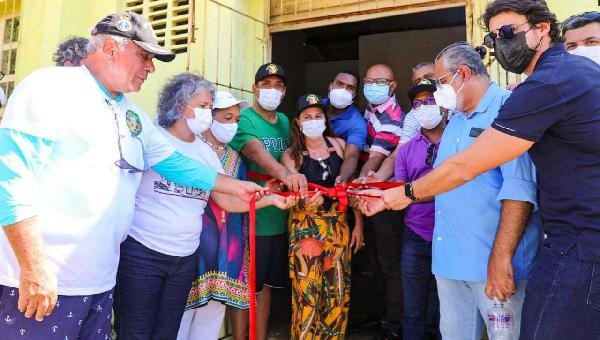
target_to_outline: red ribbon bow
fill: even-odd
[[[339,201],[337,212],[344,212],[348,206],[348,196],[377,197],[372,195],[357,193],[359,192],[348,192],[348,189],[355,189],[368,188],[381,189],[383,190],[402,186],[406,183],[400,182],[375,182],[363,184],[359,183],[349,183],[333,186],[335,187],[326,187],[313,183],[309,182],[307,195],[310,196],[314,195],[318,192],[328,197]],[[248,171],[248,178],[254,180],[268,181],[272,179],[270,176],[250,171]],[[272,193],[275,194],[286,197],[291,196],[299,196],[299,192],[276,192]],[[282,183],[280,180],[275,183]]]

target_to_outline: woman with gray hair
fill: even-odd
[[[119,339],[144,338],[175,339],[193,279],[197,276],[198,249],[202,227],[202,215],[210,197],[225,210],[238,212],[247,211],[248,207],[239,197],[180,186],[162,177],[151,169],[143,174],[136,198],[135,210],[128,236],[121,245],[121,254],[115,290],[115,326]],[[200,137],[202,133],[209,128],[212,122],[212,106],[215,89],[212,84],[199,76],[189,73],[174,76],[163,88],[159,96],[157,119],[159,125],[158,130],[180,153],[210,166],[223,174],[223,168],[218,157]],[[257,202],[257,208],[272,205],[287,209],[285,198],[269,195]]]
[[[83,37],[72,37],[59,44],[53,56],[53,60],[56,66],[79,66],[82,60],[86,58],[87,54],[86,47],[88,43],[88,39]]]

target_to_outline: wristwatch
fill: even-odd
[[[414,194],[412,184],[412,182],[408,182],[405,186],[405,196],[409,198],[411,201],[415,202],[419,200]]]

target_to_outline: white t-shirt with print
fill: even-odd
[[[187,256],[193,254],[199,245],[200,234],[202,229],[202,215],[207,204],[210,192],[190,187],[181,186],[167,180],[154,171],[149,169],[143,176],[136,197],[135,209],[132,224],[129,235],[145,246],[158,252],[172,256]],[[198,137],[192,142],[186,142],[177,138],[161,127],[158,127],[167,140],[182,154],[209,166],[213,168],[219,173],[223,173],[223,168],[217,156],[211,148]]]
[[[108,291],[115,286],[120,244],[127,234],[134,210],[135,195],[142,175],[124,170],[114,164],[120,158],[118,138],[125,159],[131,164],[140,168],[153,166],[171,155],[176,150],[164,138],[144,112],[124,96],[111,108],[107,102],[108,98],[85,67],[53,67],[37,70],[28,76],[15,88],[0,127],[16,130],[20,133],[43,138],[53,145],[40,171],[28,182],[31,187],[17,189],[19,195],[31,195],[37,215],[37,226],[43,237],[46,253],[58,272],[58,295],[89,295]],[[15,287],[19,285],[19,266],[4,232],[0,232],[0,285]]]

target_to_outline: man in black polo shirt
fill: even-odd
[[[537,259],[527,287],[522,317],[521,339],[597,339],[600,335],[600,100],[600,68],[592,60],[569,54],[561,43],[555,15],[549,11],[544,0],[496,0],[488,5],[483,17],[495,47],[497,59],[506,70],[517,73],[525,73],[528,77],[513,93],[505,103],[491,127],[484,131],[469,148],[447,160],[427,175],[401,188],[390,189],[381,193],[381,199],[363,199],[361,203],[363,212],[372,214],[383,209],[401,209],[421,198],[427,198],[459,186],[483,173],[528,151],[537,167],[540,208],[547,237]],[[510,296],[514,291],[513,270],[511,260],[523,230],[515,226],[526,225],[515,219],[498,230],[494,247],[488,263],[488,279],[486,289],[487,297]]]

